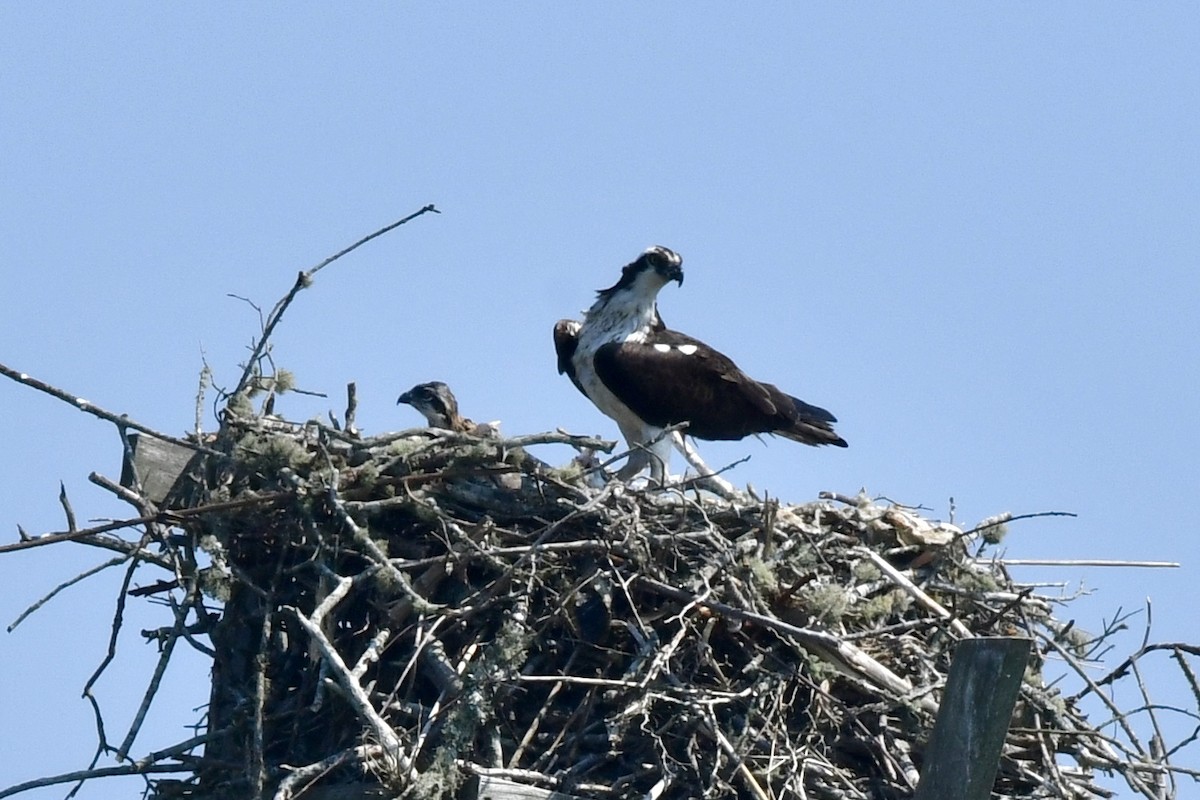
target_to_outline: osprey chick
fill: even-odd
[[[600,292],[582,322],[561,319],[553,329],[559,369],[605,414],[615,420],[633,452],[617,478],[628,480],[649,465],[653,479],[662,483],[672,442],[669,436],[649,445],[669,425],[687,422],[686,435],[706,440],[736,440],[752,434],[770,433],[811,445],[848,446],[831,428],[836,419],[830,412],[784,393],[772,384],[755,381],[740,370],[728,357],[696,339],[667,328],[658,313],[655,297],[670,281],[683,282],[682,257],[665,247],[653,246],[624,268],[619,282]]]
[[[479,436],[494,436],[498,434],[498,422],[477,424],[459,414],[456,398],[448,386],[439,380],[416,385],[401,395],[397,400],[397,404],[403,403],[411,405],[425,417],[429,426],[461,433],[467,433]]]

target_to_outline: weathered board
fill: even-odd
[[[921,778],[913,800],[988,800],[994,783],[1000,756],[1030,653],[1031,639],[1012,637],[966,639],[957,645],[947,680],[946,688],[926,755]]]
[[[169,494],[196,453],[190,449],[146,435],[130,432],[128,436],[133,456],[132,465],[129,458],[123,459],[121,485],[127,488],[134,488],[134,468],[141,483],[142,494],[156,504],[161,504]]]

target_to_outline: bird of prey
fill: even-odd
[[[773,385],[749,378],[725,355],[694,338],[666,327],[655,305],[658,292],[669,282],[683,283],[682,258],[667,247],[652,246],[622,270],[621,278],[611,287],[601,290],[582,321],[560,320],[553,329],[559,369],[605,414],[616,421],[632,452],[617,478],[628,480],[649,466],[652,479],[662,484],[672,443],[662,430],[677,423],[687,423],[685,433],[699,440],[736,440],[752,434],[770,433],[810,445],[848,446],[831,428],[836,419],[830,412],[788,395]]]
[[[494,422],[476,424],[460,415],[456,398],[448,386],[439,380],[416,385],[401,395],[397,400],[397,404],[403,403],[411,405],[424,416],[430,427],[483,436],[494,436],[498,434],[498,423]]]

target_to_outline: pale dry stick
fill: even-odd
[[[1020,559],[1000,558],[996,560],[1007,566],[1041,566],[1064,567],[1109,567],[1132,568],[1178,568],[1182,565],[1178,562],[1156,561],[1136,561],[1093,559]]]
[[[657,800],[668,787],[670,783],[669,778],[669,773],[665,772],[654,785],[642,796],[642,800]]]
[[[529,727],[508,761],[508,767],[513,768],[520,762],[520,758],[534,738],[542,722],[551,711],[555,699],[565,684],[562,676],[517,676],[515,680],[520,681],[528,677],[536,677],[557,678],[546,699],[532,721]],[[575,654],[573,651],[567,666],[569,668],[574,661]]]
[[[326,566],[322,571],[329,577],[336,578],[336,585],[313,611],[309,618],[314,624],[322,625],[326,616],[345,598],[356,581],[354,577],[339,576]]]
[[[134,762],[135,765],[146,765],[157,762],[166,757],[182,757],[191,750],[225,736],[232,732],[228,729],[216,732],[201,734],[153,752]]]
[[[661,648],[656,652],[639,684],[639,689],[645,689],[669,663],[671,658],[682,642],[689,629],[687,617],[688,612],[701,606],[711,593],[711,587],[706,587],[704,593],[696,597],[695,601],[687,602],[674,618],[679,621],[679,629],[666,646]]]
[[[289,774],[281,780],[272,800],[290,800],[306,791],[307,787],[297,790],[297,784],[310,778],[314,780],[330,770],[352,761],[364,762],[371,758],[382,754],[383,750],[379,745],[359,745],[334,754],[320,761],[300,767],[283,766],[283,770],[289,770]]]
[[[597,450],[607,453],[612,451],[617,446],[615,441],[597,437],[571,434],[561,430],[557,431],[523,435],[496,440],[483,439],[509,449],[541,444],[565,444],[577,449],[584,449]]]
[[[1188,663],[1184,652],[1178,648],[1174,648],[1171,656],[1177,663],[1191,690],[1195,702],[1200,708],[1200,683],[1195,672]],[[1196,727],[1191,736],[1181,742],[1172,749],[1171,754],[1182,748],[1200,736],[1200,727]]]
[[[640,451],[646,451],[664,438],[685,429],[689,424],[685,422],[668,426],[649,441],[643,444],[637,444],[624,451],[617,453],[604,461],[582,471],[583,476],[598,472],[603,476],[605,468],[618,461]],[[610,448],[604,452],[609,452]]]
[[[628,689],[645,689],[645,682],[619,679],[597,678],[568,675],[518,675],[511,679],[519,683],[544,683],[567,684]],[[684,695],[696,695],[707,694],[720,699],[711,702],[727,702],[745,697],[748,690],[733,692],[718,690],[706,690],[680,685],[677,689]]]
[[[749,611],[715,601],[705,601],[701,605],[723,616],[752,622],[794,638],[804,649],[825,661],[849,677],[862,680],[901,698],[910,699],[922,710],[935,715],[939,706],[925,691],[919,689],[856,646],[826,632],[795,626],[773,617]],[[631,578],[637,583],[657,593],[686,602],[696,598],[692,593],[641,575]]]
[[[927,583],[928,587],[944,593],[971,598],[979,601],[1000,603],[1006,606],[1018,606],[1025,609],[1033,609],[1048,616],[1051,612],[1053,604],[1066,602],[1057,597],[1042,595],[1035,595],[1025,592],[981,591],[965,588],[949,583],[931,580]],[[1035,588],[1030,585],[1022,584],[1027,589]]]
[[[713,470],[703,461],[698,452],[688,441],[683,432],[677,431],[671,434],[674,446],[684,457],[687,462],[697,471],[701,478],[710,483],[717,494],[728,500],[734,500],[745,499],[745,494],[740,492],[729,482],[722,478],[718,472]]]
[[[505,768],[485,767],[466,760],[459,759],[455,761],[456,766],[481,777],[491,777],[515,781],[522,781],[554,788],[561,785],[561,779],[537,771],[515,768]]]
[[[280,300],[272,310],[260,336],[246,363],[243,373],[235,389],[229,394],[236,395],[243,391],[246,387],[273,331],[299,291],[309,287],[315,274],[330,264],[370,241],[428,212],[441,213],[430,203],[415,212],[368,235],[324,260],[308,270],[300,272],[294,285],[285,297]]]
[[[427,613],[442,610],[443,606],[433,603],[418,593],[403,572],[395,567],[374,539],[354,521],[337,491],[335,478],[333,483],[326,487],[325,495],[336,511],[340,521],[352,534],[355,541],[362,546],[369,558],[386,571],[412,602],[414,609],[421,613]]]
[[[347,408],[345,412],[344,421],[345,432],[352,436],[357,436],[356,420],[357,404],[357,387],[355,382],[349,382],[347,386]]]
[[[69,540],[93,547],[123,554],[127,558],[135,558],[139,561],[156,566],[173,573],[175,570],[170,560],[164,556],[149,550],[134,543],[114,536],[84,534],[71,537]]]
[[[13,380],[54,397],[98,418],[144,433],[157,439],[199,452],[217,456],[224,456],[225,454],[190,441],[167,435],[132,420],[124,415],[118,415],[103,409],[83,398],[69,393],[30,376],[0,364],[0,374]]]
[[[1155,705],[1152,701],[1136,660],[1130,667],[1144,702],[1143,710],[1148,714],[1153,732],[1150,739],[1150,757],[1154,759],[1154,763],[1161,764],[1165,769],[1164,773],[1159,776],[1159,783],[1157,787],[1161,795],[1166,796],[1175,796],[1175,778],[1167,751],[1166,741],[1160,725]],[[1171,794],[1167,795],[1165,783],[1169,783],[1172,789]],[[1148,619],[1146,632],[1148,637],[1150,620]]]
[[[1043,735],[1036,735],[1036,740],[1043,757],[1042,767],[1047,768],[1051,771],[1055,779],[1055,785],[1060,787],[1068,784],[1058,765],[1057,760],[1050,751],[1047,742],[1047,737]],[[1042,729],[1041,715],[1040,711],[1034,711],[1033,716],[1035,729]]]
[[[353,677],[349,669],[333,645],[324,634],[319,624],[315,623],[298,609],[291,606],[284,606],[282,610],[292,614],[307,632],[334,674],[337,681],[346,693],[347,699],[362,720],[369,726],[384,748],[390,754],[394,753],[403,760],[408,761],[402,754],[402,743],[393,730],[374,708],[361,686]]]
[[[100,473],[93,471],[87,476],[90,482],[110,492],[120,499],[133,506],[144,516],[158,516],[158,508],[152,503],[148,501],[138,492],[117,483]],[[128,462],[132,465],[131,455]]]
[[[65,485],[60,479],[60,490],[59,499],[65,514],[69,531],[73,531],[77,530],[75,515],[66,492]]]
[[[372,664],[379,660],[382,655],[383,649],[391,635],[391,631],[384,627],[375,634],[367,645],[351,672],[355,680],[360,680]]]
[[[254,669],[252,723],[251,739],[252,747],[248,755],[252,794],[256,798],[262,798],[267,779],[265,719],[265,708],[267,700],[267,675],[268,665],[267,652],[273,628],[271,607],[264,602],[258,644],[253,661]],[[281,571],[278,564],[272,585],[278,580]]]
[[[909,578],[879,555],[868,548],[853,548],[852,552],[866,558],[894,583],[911,596],[921,605],[947,622],[954,633],[963,639],[971,639],[975,636],[964,623],[912,582]]]
[[[207,388],[211,386],[213,373],[207,362],[205,353],[201,347],[202,368],[199,375],[198,380],[194,411],[194,429],[193,434],[196,440],[200,441],[203,435],[204,404]]]
[[[737,770],[753,795],[759,800],[771,800],[771,798],[758,782],[749,768],[728,739],[716,725],[709,721],[708,725],[711,729],[722,751],[737,763]]]

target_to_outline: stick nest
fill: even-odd
[[[930,523],[903,508],[845,496],[799,505],[717,496],[689,487],[649,492],[614,483],[591,489],[575,468],[554,469],[525,452],[531,442],[599,443],[561,434],[502,441],[422,430],[364,440],[315,425],[297,426],[254,417],[229,422],[215,446],[230,456],[194,460],[184,507],[210,509],[183,521],[194,565],[194,587],[224,608],[207,619],[215,653],[207,748],[191,781],[158,781],[158,796],[292,796],[347,782],[417,798],[453,797],[471,776],[497,776],[584,797],[727,797],[896,798],[912,796],[955,642],[967,636],[1018,635],[1074,646],[1051,614],[1051,601],[1014,584],[996,563],[969,557],[968,546],[981,536]],[[1128,772],[1127,764],[1066,699],[1041,685],[1041,655],[1034,654],[994,789],[1004,797],[1071,797],[1109,794],[1092,783],[1091,766]]]

